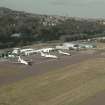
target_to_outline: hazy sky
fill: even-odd
[[[79,17],[90,17],[105,18],[105,0],[0,0],[0,6],[3,6],[8,7],[12,9],[24,11],[35,13],[44,14],[61,15],[62,15],[65,16],[63,15],[74,17],[74,16]]]

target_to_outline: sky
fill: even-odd
[[[104,13],[105,7],[105,0],[0,0],[0,5],[1,7],[5,7],[10,8],[15,10],[24,11],[28,12],[42,14],[55,15],[68,16],[73,17],[77,17],[94,18],[105,18],[105,11]]]

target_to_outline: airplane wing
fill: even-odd
[[[15,62],[17,61],[13,62],[14,61],[10,62],[8,63],[10,63],[22,65],[26,65],[20,62]],[[30,65],[31,67],[32,63],[31,61],[30,61],[28,61],[28,65]]]
[[[61,54],[68,55],[72,55],[69,53],[67,53],[60,50],[57,51]]]

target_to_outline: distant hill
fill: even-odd
[[[42,15],[36,14],[27,13],[23,11],[15,11],[7,8],[1,7],[0,8],[0,48],[16,46],[19,46],[31,44],[37,42],[43,42],[55,40],[69,41],[83,39],[91,38],[105,35],[105,20],[103,19],[87,19],[71,17],[57,16]]]

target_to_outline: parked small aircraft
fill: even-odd
[[[19,55],[18,59],[18,63],[26,65],[32,65],[32,62],[30,61],[23,60]]]
[[[65,55],[69,55],[70,56],[72,54],[64,52],[60,50],[58,50],[59,53]]]
[[[58,58],[58,57],[54,55],[46,54],[42,52],[40,52],[41,54],[41,56],[48,58]]]

